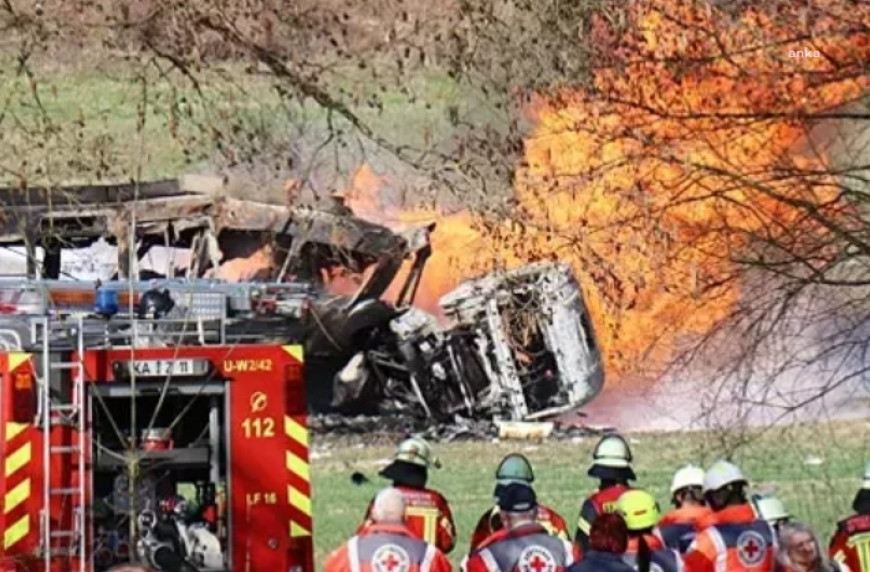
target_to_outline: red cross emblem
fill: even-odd
[[[535,555],[530,563],[530,566],[534,572],[542,572],[546,569],[547,565],[546,561],[542,560],[539,555]]]
[[[555,572],[557,567],[555,559],[551,553],[541,546],[535,545],[526,548],[521,554],[518,560],[517,568],[522,572]]]
[[[406,551],[399,546],[392,544],[387,544],[377,549],[374,553],[370,562],[372,569],[376,572],[407,572],[410,568],[410,559]]]
[[[738,537],[736,542],[737,554],[739,559],[744,566],[753,567],[759,565],[764,559],[767,544],[763,537],[756,531],[748,530],[741,533]]]
[[[396,567],[400,565],[400,561],[395,558],[393,554],[388,554],[386,558],[382,562],[383,566],[385,567],[388,572],[392,572]]]
[[[756,553],[759,551],[759,547],[750,539],[746,544],[744,548],[750,558],[754,558]]]

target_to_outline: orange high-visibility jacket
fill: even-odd
[[[329,555],[324,565],[325,572],[451,572],[452,568],[446,556],[434,546],[419,539],[406,527],[398,525],[372,524]]]
[[[776,535],[771,527],[766,521],[758,519],[752,507],[748,504],[727,507],[700,520],[698,534],[686,554],[684,559],[686,572],[773,572],[777,545]]]
[[[662,516],[657,524],[662,539],[667,547],[685,553],[697,534],[697,526],[699,521],[710,518],[712,511],[708,506],[685,506],[670,511]]]

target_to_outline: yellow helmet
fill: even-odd
[[[616,512],[622,516],[626,523],[627,527],[630,531],[636,531],[643,530],[654,527],[660,518],[660,508],[655,498],[649,493],[643,490],[637,489],[633,489],[623,493],[619,498],[616,505]]]
[[[406,462],[428,468],[433,465],[436,468],[440,468],[441,464],[439,459],[433,455],[430,445],[424,439],[416,437],[412,437],[401,442],[393,458],[393,460]]]

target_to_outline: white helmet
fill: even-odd
[[[433,466],[440,469],[441,464],[439,459],[433,455],[430,445],[424,439],[417,437],[413,437],[405,440],[400,443],[392,460],[402,461],[425,467]]]
[[[629,467],[632,460],[632,455],[628,445],[624,438],[617,434],[611,434],[603,437],[596,446],[593,452],[593,464],[604,467],[625,468]]]
[[[868,461],[865,466],[862,487],[864,489],[870,489],[870,461]]]
[[[670,490],[671,494],[688,487],[703,487],[704,483],[705,473],[703,469],[697,466],[689,464],[679,469],[674,475],[672,481]]]
[[[705,493],[711,491],[719,490],[727,485],[735,483],[747,483],[747,481],[738,467],[732,463],[720,459],[709,468],[704,477],[703,484],[703,489]]]
[[[778,521],[788,519],[791,517],[781,500],[774,496],[763,496],[755,499],[754,503],[757,515],[762,519],[772,524]]]

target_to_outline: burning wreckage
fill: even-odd
[[[172,298],[173,311],[193,315],[200,311],[178,295],[193,281],[211,280],[221,288],[258,289],[261,312],[265,307],[276,322],[251,330],[250,307],[221,308],[221,317],[268,341],[304,341],[310,410],[315,413],[415,415],[440,420],[456,415],[516,420],[543,419],[580,406],[596,396],[604,383],[601,358],[582,292],[569,267],[563,264],[539,263],[466,281],[438,301],[448,324],[412,305],[431,249],[429,238],[435,224],[400,232],[346,214],[304,207],[285,207],[224,197],[214,191],[192,191],[181,179],[130,186],[93,186],[46,190],[1,189],[0,247],[25,246],[28,278],[61,291],[66,283],[61,270],[61,253],[84,248],[102,238],[117,246],[116,279],[140,292],[151,290]],[[162,272],[138,270],[145,256],[156,247],[187,252],[187,264],[170,265]],[[211,279],[234,262],[260,260],[253,274],[233,286]],[[329,277],[338,269],[363,277],[352,295],[338,295],[329,291]],[[8,277],[6,287],[0,282],[0,312],[17,312],[13,299],[21,289]],[[381,300],[404,266],[408,267],[394,302]]]

